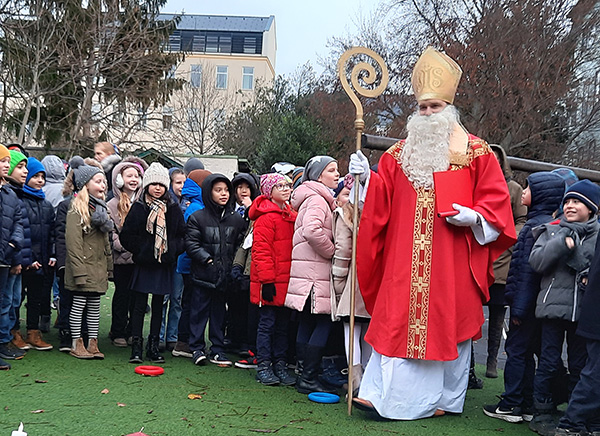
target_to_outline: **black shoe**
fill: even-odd
[[[321,384],[318,379],[318,371],[321,365],[321,361],[323,348],[310,345],[305,345],[302,375],[298,377],[296,384],[296,389],[299,393],[308,394],[315,392],[335,393],[333,390],[329,389]]]
[[[11,369],[11,365],[7,362],[3,360],[0,357],[0,370],[9,370]]]
[[[72,343],[72,339],[71,334],[69,330],[60,330],[59,333],[60,342],[59,345],[59,351],[68,353],[71,351]]]
[[[473,371],[469,373],[468,389],[483,389],[483,380],[479,378],[475,375],[474,371]]]
[[[195,365],[204,365],[206,362],[207,358],[204,352],[199,350],[193,352],[193,356],[192,360]]]
[[[271,362],[265,361],[267,362],[262,362],[258,365],[256,377],[258,381],[262,384],[266,386],[270,386],[279,385],[280,381],[273,371],[273,366],[272,368]]]
[[[146,356],[151,362],[156,363],[164,363],[165,361],[164,357],[160,354],[159,349],[159,340],[158,336],[149,335],[148,340],[146,351]]]
[[[143,363],[143,339],[140,337],[132,337],[132,349],[131,356],[128,363]]]
[[[594,436],[595,434],[600,432],[589,433],[585,431],[571,430],[570,429],[556,428],[554,432],[553,436]]]
[[[11,347],[9,344],[11,343],[4,343],[0,345],[0,358],[8,360],[19,360],[23,358],[26,352],[15,347]]]
[[[40,318],[39,326],[39,330],[43,333],[48,333],[50,330],[51,316],[49,315],[42,315]]]
[[[501,407],[499,403],[496,405],[487,405],[483,407],[484,414],[490,417],[500,419],[512,423],[518,423],[523,421],[522,413],[520,407],[506,408]]]
[[[290,375],[288,371],[286,361],[278,361],[274,367],[274,371],[275,375],[279,380],[280,384],[284,386],[291,386],[296,384],[296,378]]]
[[[557,426],[557,422],[552,414],[543,413],[535,415],[529,425],[529,429],[543,436],[554,436],[555,430]]]
[[[221,367],[231,367],[233,364],[233,362],[227,358],[227,356],[223,353],[219,353],[212,355],[209,359],[211,363],[215,364]]]
[[[341,373],[336,364],[334,357],[326,357],[322,359],[322,373],[319,377],[319,380],[323,383],[334,387],[341,388],[344,384],[348,382],[348,378]]]

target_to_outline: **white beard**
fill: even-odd
[[[427,116],[415,112],[409,119],[407,126],[408,135],[400,157],[403,171],[412,185],[416,188],[432,189],[434,185],[433,173],[448,170],[449,166],[449,140],[458,120],[458,114],[455,106],[449,105],[440,112]]]

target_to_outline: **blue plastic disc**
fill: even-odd
[[[326,404],[330,404],[337,403],[340,401],[340,396],[339,396],[335,394],[320,392],[313,392],[308,395],[308,399],[314,402]]]

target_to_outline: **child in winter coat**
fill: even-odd
[[[325,392],[329,390],[318,381],[318,374],[324,350],[332,327],[330,285],[331,262],[335,249],[333,238],[333,213],[335,202],[332,192],[338,185],[339,174],[336,161],[328,156],[315,156],[306,163],[302,184],[292,193],[291,206],[298,211],[293,240],[292,260],[288,292],[285,302],[285,306],[300,312],[300,319],[298,328],[296,350],[298,360],[302,362],[302,371],[296,384],[297,392],[308,393],[316,391]]]
[[[18,262],[18,267],[21,267],[20,260],[15,260],[20,253],[24,238],[22,216],[20,200],[11,187],[7,185],[7,179],[11,165],[11,157],[8,149],[0,144],[0,273],[0,370],[7,370],[12,367],[3,359],[12,360],[23,357],[23,352],[15,351],[13,346],[9,345],[14,338],[10,331],[14,326],[16,313],[14,309],[20,304],[21,292],[20,282],[16,289],[8,284],[11,268]]]
[[[349,321],[351,292],[352,288],[350,267],[352,250],[353,220],[354,205],[349,202],[349,197],[355,178],[349,173],[344,179],[344,186],[337,196],[336,201],[337,208],[333,212],[334,216],[333,227],[335,250],[333,258],[331,274],[332,318],[337,321],[340,317],[343,321],[347,360],[349,365],[353,365],[353,387],[354,395],[357,395],[362,377],[363,369],[366,365],[371,354],[372,348],[364,339],[369,324],[370,316],[366,310],[362,296],[356,282],[355,295],[355,316],[353,359],[349,355],[350,328]]]
[[[512,254],[505,291],[505,299],[510,308],[510,325],[505,345],[507,356],[504,373],[504,392],[499,403],[484,406],[483,411],[488,416],[510,422],[522,422],[525,418],[531,421],[533,404],[533,381],[535,370],[534,354],[539,352],[539,321],[535,317],[535,300],[540,288],[541,275],[533,270],[528,262],[534,242],[533,228],[553,221],[553,212],[560,206],[564,193],[564,180],[556,174],[549,172],[536,172],[527,177],[527,186],[523,193],[521,201],[523,205],[528,207],[527,220],[520,232]]]
[[[273,385],[280,384],[286,386],[295,384],[295,378],[288,375],[286,357],[288,346],[288,324],[291,314],[288,308],[283,307],[289,282],[289,274],[291,263],[292,241],[296,214],[288,203],[291,192],[291,184],[286,177],[278,173],[271,173],[261,176],[261,194],[249,208],[249,218],[254,221],[251,269],[250,302],[259,306],[259,317],[257,333],[257,379],[264,385]]]
[[[30,157],[27,163],[28,172],[23,190],[23,200],[26,207],[30,226],[32,257],[31,265],[22,273],[22,289],[27,298],[27,337],[26,342],[32,347],[38,350],[49,350],[53,347],[43,341],[40,331],[48,332],[50,325],[50,305],[52,284],[54,280],[54,267],[56,262],[55,247],[55,216],[54,209],[51,203],[45,199],[45,195],[42,189],[45,183],[45,168],[36,158]]]
[[[552,416],[555,406],[553,402],[551,387],[552,382],[562,365],[561,355],[566,332],[568,350],[568,367],[570,375],[570,390],[576,385],[587,357],[584,339],[575,334],[581,308],[581,302],[587,283],[587,276],[594,252],[597,237],[600,226],[597,216],[600,199],[600,187],[587,180],[581,180],[567,189],[563,199],[563,217],[558,224],[547,224],[534,230],[537,238],[529,259],[533,269],[542,275],[541,288],[537,298],[535,316],[542,321],[541,351],[534,380],[534,405],[537,413],[530,425],[531,429],[538,432],[553,431],[555,423]]]
[[[205,179],[202,186],[202,196],[205,208],[195,212],[188,218],[186,237],[186,250],[191,259],[192,297],[190,311],[190,348],[193,352],[193,363],[197,365],[205,364],[206,358],[206,347],[204,337],[206,325],[209,321],[209,338],[212,344],[210,358],[210,362],[226,368],[233,365],[226,355],[224,348],[225,296],[230,275],[233,257],[246,228],[246,221],[233,209],[232,185],[228,178],[220,174],[212,174]]]
[[[72,293],[72,305],[69,316],[72,344],[71,355],[80,359],[103,359],[104,355],[98,348],[98,336],[100,313],[100,298],[108,290],[108,274],[112,272],[112,260],[109,235],[113,228],[113,223],[109,216],[104,198],[106,191],[106,182],[104,172],[96,167],[85,165],[82,159],[72,159],[73,181],[78,192],[72,201],[66,219],[65,241],[66,247],[65,276],[65,288]],[[88,346],[85,347],[81,332],[84,310],[87,310]]]
[[[134,268],[132,254],[123,248],[119,235],[131,207],[142,196],[142,178],[148,166],[143,160],[135,157],[128,157],[115,166],[112,175],[113,198],[107,203],[111,218],[116,226],[112,234],[113,274],[115,288],[112,300],[110,336],[113,345],[117,347],[127,347],[127,340],[131,335],[131,315],[133,311],[133,301],[130,290],[130,284]]]
[[[171,353],[175,357],[193,358],[193,354],[189,346],[190,328],[190,311],[192,292],[192,285],[190,273],[191,260],[185,251],[179,257],[177,263],[176,273],[182,275],[183,285],[183,291],[181,297],[181,312],[178,323],[176,327],[177,341]],[[202,191],[201,187],[203,182],[212,172],[202,169],[191,170],[182,189],[182,204],[185,204],[184,219],[186,222],[193,213],[204,208],[204,203],[202,199]]]
[[[143,193],[140,199],[133,204],[125,220],[120,237],[121,243],[125,249],[132,253],[135,266],[132,276],[130,287],[133,292],[134,308],[131,321],[132,327],[132,350],[129,363],[143,363],[143,343],[142,336],[144,316],[148,302],[148,294],[152,294],[150,333],[148,339],[146,357],[154,363],[164,363],[164,358],[159,352],[159,337],[162,315],[164,296],[171,293],[177,258],[184,248],[185,223],[179,206],[173,202],[168,190],[170,181],[167,169],[155,162],[145,171],[143,179]]]

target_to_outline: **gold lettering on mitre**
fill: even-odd
[[[462,71],[459,65],[450,57],[436,50],[432,47],[428,47],[422,54],[416,63],[413,70],[411,81],[414,93],[417,101],[432,99],[440,99],[452,105],[454,100],[459,81],[462,75]]]

